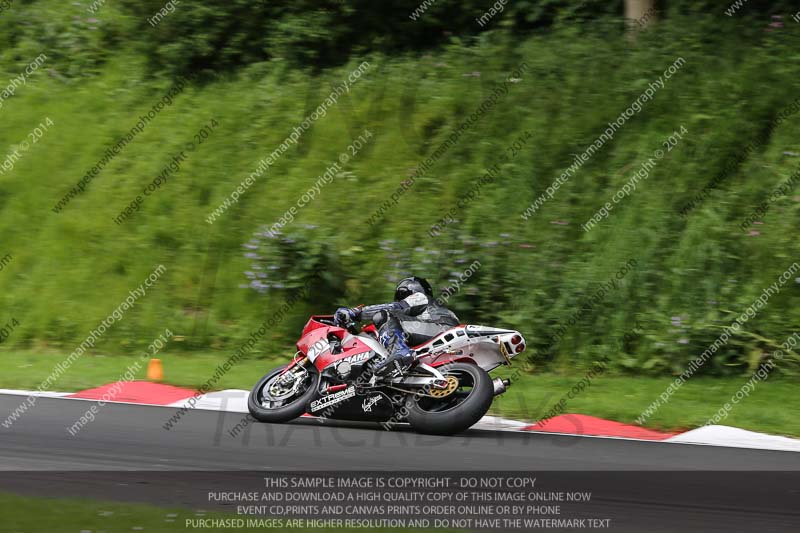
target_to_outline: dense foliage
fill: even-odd
[[[56,2],[45,0],[18,0],[14,7],[2,13],[3,23],[0,27],[0,54],[12,52],[17,58],[29,56],[37,47],[49,50],[67,75],[87,74],[109,58],[110,51],[135,51],[148,59],[148,71],[155,76],[176,76],[199,72],[212,77],[248,65],[273,60],[286,62],[291,68],[304,67],[316,69],[345,63],[351,55],[379,52],[390,54],[448,44],[471,44],[482,32],[503,30],[516,39],[560,25],[571,25],[580,31],[612,20],[615,33],[623,29],[623,1],[585,0],[395,0],[387,3],[368,0],[280,0],[254,2],[250,0],[209,0],[202,3],[158,0],[84,0],[80,2]],[[711,14],[722,19],[733,0],[667,0],[655,2],[657,17],[676,18],[680,17],[701,18]],[[740,20],[767,19],[771,14],[788,16],[799,10],[789,1],[746,0],[735,16]],[[175,6],[153,26],[150,20],[170,2]],[[730,22],[716,19],[714,26]],[[484,13],[494,15],[482,20]]]
[[[287,349],[308,313],[329,311],[337,305],[384,301],[391,293],[393,280],[411,270],[446,288],[475,260],[481,264],[449,301],[464,321],[509,325],[526,333],[534,365],[581,366],[608,354],[619,371],[680,372],[799,257],[800,187],[780,197],[754,227],[742,232],[740,223],[800,166],[800,114],[776,120],[800,95],[800,26],[785,13],[779,24],[756,1],[741,18],[702,14],[687,2],[668,6],[666,19],[632,41],[623,34],[619,16],[587,16],[607,3],[593,2],[566,12],[562,2],[514,2],[481,33],[473,22],[487,7],[483,2],[437,2],[415,23],[407,19],[417,2],[395,3],[392,12],[379,11],[377,2],[284,2],[265,4],[235,1],[180,5],[154,29],[144,22],[162,1],[107,3],[90,16],[85,5],[23,1],[6,13],[0,34],[3,79],[14,76],[42,51],[49,61],[0,108],[0,161],[47,117],[55,125],[0,178],[0,257],[13,256],[0,273],[0,323],[15,317],[20,324],[2,345],[72,349],[160,263],[169,269],[154,289],[102,338],[101,351],[137,350],[167,325],[188,348],[234,349],[293,289],[312,281],[313,291],[258,347],[258,353]],[[800,325],[799,284],[793,278],[703,369],[716,374],[748,371]],[[686,63],[528,221],[519,215],[680,56]],[[205,220],[363,60],[370,64],[365,73],[212,225]],[[50,209],[166,94],[175,76],[197,72],[205,75],[173,101],[57,215]],[[670,134],[683,128],[689,132],[613,212],[588,233],[581,229]],[[266,233],[365,129],[374,135],[279,235]],[[212,119],[219,124],[170,179],[122,225],[112,221]],[[409,186],[409,178],[498,87],[505,88],[498,101]],[[494,164],[500,173],[433,238],[429,232]],[[406,190],[375,225],[366,222],[376,209],[401,188]],[[600,298],[597,290],[633,259],[635,266]],[[683,217],[680,211],[713,181],[706,198]]]

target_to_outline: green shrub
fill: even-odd
[[[605,19],[578,25],[557,17],[551,30],[520,38],[510,28],[484,33],[468,46],[455,38],[429,54],[357,52],[341,67],[294,69],[245,37],[257,31],[256,14],[236,33],[208,6],[175,12],[156,28],[183,36],[170,48],[164,35],[150,48],[107,49],[92,41],[80,41],[76,79],[39,72],[0,108],[2,158],[47,116],[56,124],[0,181],[0,256],[10,252],[15,259],[0,273],[0,309],[21,323],[3,346],[73,348],[159,263],[169,268],[154,290],[102,338],[101,351],[135,351],[167,326],[190,348],[235,349],[287,296],[287,290],[320,273],[321,283],[259,346],[258,352],[289,350],[308,314],[390,299],[394,280],[408,271],[427,276],[441,289],[475,260],[481,266],[449,301],[463,321],[510,326],[525,333],[535,366],[580,367],[608,354],[619,372],[678,373],[798,257],[799,191],[780,199],[751,234],[737,226],[768,194],[798,168],[800,114],[770,128],[780,111],[798,97],[800,26],[769,27],[770,19],[741,21],[670,10],[670,18],[632,42],[619,33],[619,20]],[[702,370],[711,374],[746,373],[800,324],[797,283],[792,279]],[[174,72],[231,69],[230,73],[187,88],[58,215],[50,209],[167,90]],[[213,225],[205,220],[326,96],[364,59],[370,70]],[[519,215],[680,55],[687,63],[528,221]],[[272,226],[366,127],[375,136],[283,233],[295,242],[253,242],[257,252],[243,248],[263,226]],[[508,93],[421,176],[376,225],[366,221],[500,84]],[[221,126],[189,156],[179,172],[128,221],[118,226],[112,220],[212,117]],[[580,228],[630,177],[631,172],[682,125],[689,133],[638,188],[592,231]],[[18,73],[34,33],[3,26],[2,38],[16,47],[3,53],[0,69],[9,77]],[[436,239],[428,233],[493,164],[500,172]],[[766,130],[771,133],[685,218],[680,210]],[[637,266],[553,343],[552,336],[631,258]],[[286,286],[263,292],[248,290],[254,253],[266,253],[256,261],[276,268]],[[124,29],[142,20],[107,6],[116,26]],[[344,50],[367,49],[333,30],[319,42],[345,42]],[[283,41],[298,62],[312,61],[309,48]],[[506,148],[527,134],[523,150],[504,160]],[[527,69],[513,82],[507,77],[523,63]],[[178,31],[177,24],[197,24],[197,32]]]

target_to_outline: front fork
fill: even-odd
[[[293,359],[279,375],[275,383],[283,385],[290,385],[296,388],[298,383],[305,379],[308,373],[306,369],[310,361],[305,355],[298,351]],[[284,383],[291,378],[294,382]],[[301,373],[299,374],[295,371],[299,368]]]
[[[310,362],[309,358],[302,353],[298,351],[293,358],[293,359],[280,374],[281,376],[285,374],[297,366],[301,366],[304,368],[306,368]]]

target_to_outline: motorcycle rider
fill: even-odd
[[[458,325],[459,321],[454,313],[434,300],[432,287],[426,279],[414,276],[401,280],[396,287],[394,302],[353,308],[340,307],[334,316],[336,323],[340,325],[363,320],[372,320],[379,332],[379,340],[389,353],[389,357],[377,365],[374,370],[378,376],[393,370],[400,373],[414,362],[413,352],[409,345],[415,346],[423,343],[442,332]]]

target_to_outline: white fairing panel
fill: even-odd
[[[331,348],[329,342],[325,339],[320,339],[313,345],[308,348],[306,355],[312,363],[323,353]]]
[[[525,341],[521,334],[514,330],[501,329],[474,325],[467,325],[453,328],[438,335],[423,345],[416,347],[417,356],[429,365],[439,360],[445,360],[455,357],[470,357],[482,368],[489,371],[507,362],[504,351],[510,360],[525,349]]]

